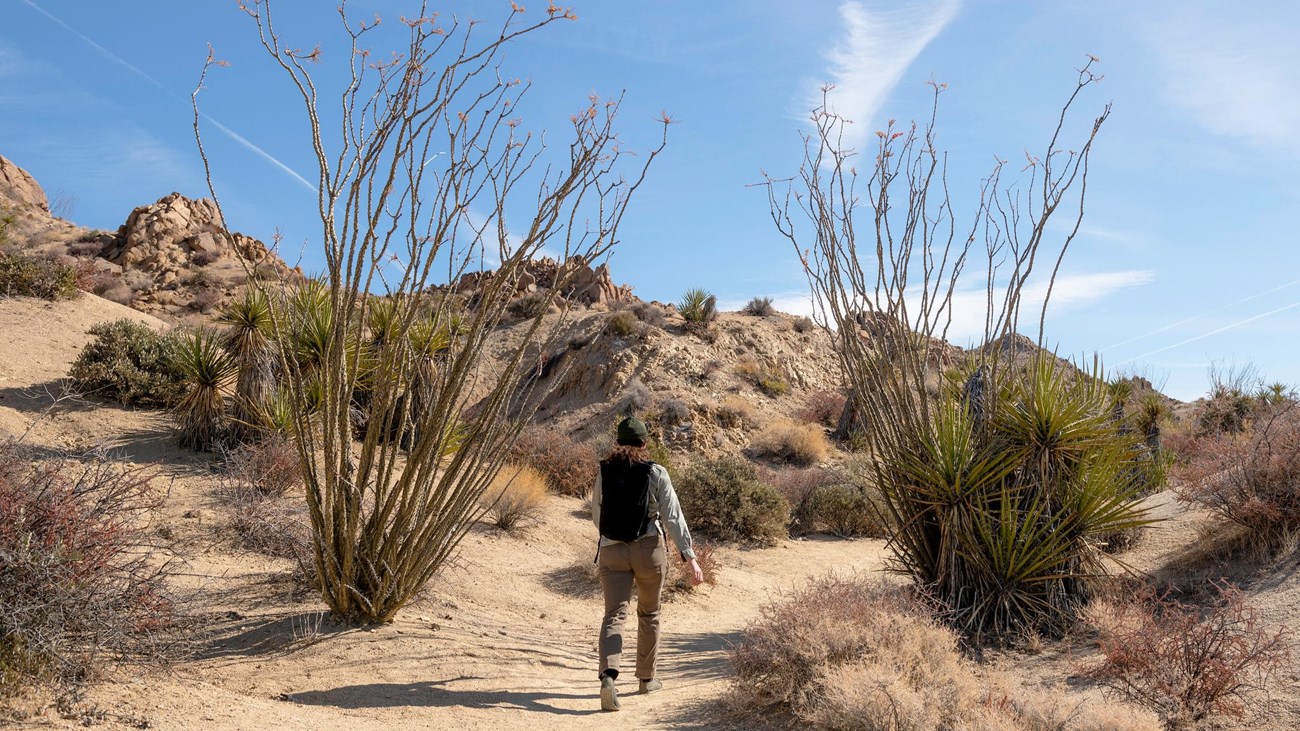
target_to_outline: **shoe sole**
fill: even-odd
[[[602,686],[600,691],[601,705],[602,710],[608,712],[612,712],[621,710],[621,708],[615,688]]]
[[[638,694],[644,695],[653,693],[658,691],[662,689],[662,685],[657,687],[647,688],[643,688],[639,689]]]

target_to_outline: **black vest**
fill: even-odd
[[[651,520],[649,511],[653,462],[630,464],[622,460],[601,462],[600,535],[615,541],[633,541],[647,534]]]

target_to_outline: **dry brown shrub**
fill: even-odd
[[[746,357],[737,362],[733,369],[736,375],[748,382],[767,395],[774,397],[783,395],[789,391],[790,385],[784,373],[776,367],[763,363],[752,357]]]
[[[99,455],[39,459],[8,440],[0,442],[0,699],[38,682],[77,684],[93,676],[106,660],[164,658],[175,642],[179,616],[175,595],[167,588],[171,565],[160,560],[143,520],[160,501],[150,484],[152,472],[146,468],[123,466]]]
[[[693,593],[699,587],[691,582],[692,577],[688,562],[682,561],[675,551],[670,549],[669,562],[671,566],[665,585],[665,591],[668,595]],[[718,566],[719,566],[714,545],[707,541],[699,541],[694,544],[693,549],[703,574],[702,584],[710,586],[716,586]]]
[[[715,419],[719,425],[725,428],[753,428],[756,424],[755,409],[749,401],[739,396],[729,396],[720,403],[716,405],[713,410]]]
[[[1285,628],[1269,629],[1263,627],[1238,590],[1226,585],[1219,587],[1219,596],[1206,608],[1191,606],[1149,590],[1126,602],[1095,606],[1091,617],[1099,632],[1102,661],[1085,672],[1129,699],[1160,714],[1171,725],[1201,720],[1215,714],[1242,717],[1252,696],[1265,691],[1276,673],[1291,662],[1294,646]]]
[[[775,458],[785,462],[805,466],[814,465],[825,460],[829,451],[829,443],[822,429],[814,425],[797,423],[788,421],[781,421],[773,424],[762,431],[754,440],[753,447],[759,455]]]
[[[244,487],[260,494],[271,496],[282,496],[299,489],[303,484],[303,471],[296,448],[288,438],[280,435],[272,435],[260,443],[242,445],[226,456],[222,481],[227,488]]]
[[[531,467],[521,464],[507,464],[502,466],[481,498],[493,525],[505,531],[510,531],[536,520],[547,495],[547,481],[545,476]]]
[[[1203,434],[1178,443],[1180,453],[1173,470],[1180,499],[1208,508],[1230,521],[1246,528],[1264,545],[1280,545],[1300,528],[1300,408],[1290,402],[1262,409],[1245,433]]]
[[[801,724],[820,729],[932,729],[949,727],[968,719],[982,698],[980,685],[958,655],[956,634],[927,617],[923,609],[900,591],[859,578],[830,577],[817,579],[763,607],[759,619],[749,626],[732,652],[737,701],[748,709],[778,709],[791,713]]]
[[[522,433],[512,449],[511,461],[526,464],[544,475],[551,490],[559,494],[582,497],[588,493],[594,484],[600,456],[591,445],[579,443],[557,432],[532,427]]]
[[[847,398],[842,392],[820,390],[809,393],[804,404],[796,415],[802,421],[832,428],[836,427],[844,410]]]
[[[937,622],[910,593],[859,577],[847,578],[828,576],[787,593],[762,608],[760,618],[746,628],[741,641],[732,650],[732,663],[736,673],[733,701],[741,712],[770,718],[775,713],[788,715],[792,726],[825,731],[929,731],[955,729],[966,731],[1156,731],[1161,724],[1150,714],[1114,705],[1085,707],[1024,688],[1009,689],[1007,680],[987,671],[980,672],[960,654],[955,632]]]

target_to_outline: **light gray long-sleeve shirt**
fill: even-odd
[[[660,465],[654,464],[651,468],[649,511],[651,522],[647,535],[657,535],[659,531],[657,525],[661,523],[684,560],[694,559],[693,543],[688,526],[667,470]],[[600,524],[602,489],[601,476],[598,470],[592,500],[592,519],[599,531]],[[620,543],[601,535],[599,545],[604,546]]]

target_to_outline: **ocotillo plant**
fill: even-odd
[[[303,101],[319,174],[316,178],[325,266],[319,290],[322,311],[308,320],[309,337],[291,337],[297,324],[271,310],[306,486],[319,585],[324,601],[344,620],[361,623],[386,620],[407,603],[448,560],[479,510],[479,499],[552,378],[530,378],[538,353],[554,352],[558,318],[547,314],[585,263],[599,261],[616,245],[619,221],[666,140],[668,117],[655,147],[631,163],[613,131],[621,100],[592,97],[571,117],[568,144],[550,161],[541,136],[524,132],[518,117],[529,84],[511,78],[501,70],[501,52],[512,40],[574,17],[553,5],[529,23],[517,5],[499,32],[487,33],[479,23],[441,22],[424,8],[404,20],[405,47],[377,64],[369,47],[375,23],[358,23],[342,9],[351,72],[328,116],[341,126],[332,132],[323,126],[324,84],[307,69],[322,56],[285,46],[273,19],[273,1],[242,2],[265,51]],[[480,369],[485,346],[518,293],[528,262],[544,250],[558,254],[560,268],[542,306],[525,320],[524,335],[497,352],[502,368]],[[390,418],[370,418],[354,442],[351,415],[359,387],[367,393],[370,414],[395,415],[397,431],[412,438],[389,440]],[[388,297],[384,336],[376,343],[367,329],[376,294]],[[445,293],[464,285],[475,272],[473,306],[461,316]],[[425,328],[447,332],[446,345],[434,352],[412,343],[411,332]],[[196,88],[194,118],[198,147],[203,151]],[[507,214],[524,224],[515,236],[506,225]],[[216,61],[210,54],[199,88]]]
[[[1087,597],[1087,580],[1095,571],[1091,543],[1101,533],[1142,520],[1131,489],[1116,463],[1136,458],[1109,420],[1108,401],[1092,386],[1073,386],[1048,356],[1027,368],[1016,360],[1014,340],[1025,306],[1032,274],[1045,292],[1036,323],[1041,347],[1047,306],[1063,258],[1079,228],[1093,142],[1110,112],[1108,107],[1084,128],[1081,143],[1068,153],[1060,143],[1077,97],[1097,80],[1090,60],[1083,68],[1042,157],[1030,157],[1026,181],[1003,184],[1001,162],[981,184],[969,224],[959,225],[948,193],[947,156],[938,149],[934,129],[942,85],[934,85],[934,105],[927,123],[899,129],[892,121],[878,133],[874,159],[860,160],[845,138],[847,121],[824,105],[813,113],[802,166],[792,179],[766,181],[773,223],[791,243],[804,266],[814,298],[816,317],[833,336],[881,493],[897,565],[973,634],[1059,629]],[[930,343],[946,337],[953,319],[955,294],[967,288],[984,293],[983,341],[972,366],[983,382],[969,387],[965,402],[951,389],[937,388],[947,355]],[[1064,210],[1071,219],[1060,236],[1053,239],[1049,220]],[[977,258],[983,274],[967,274],[970,259]]]

